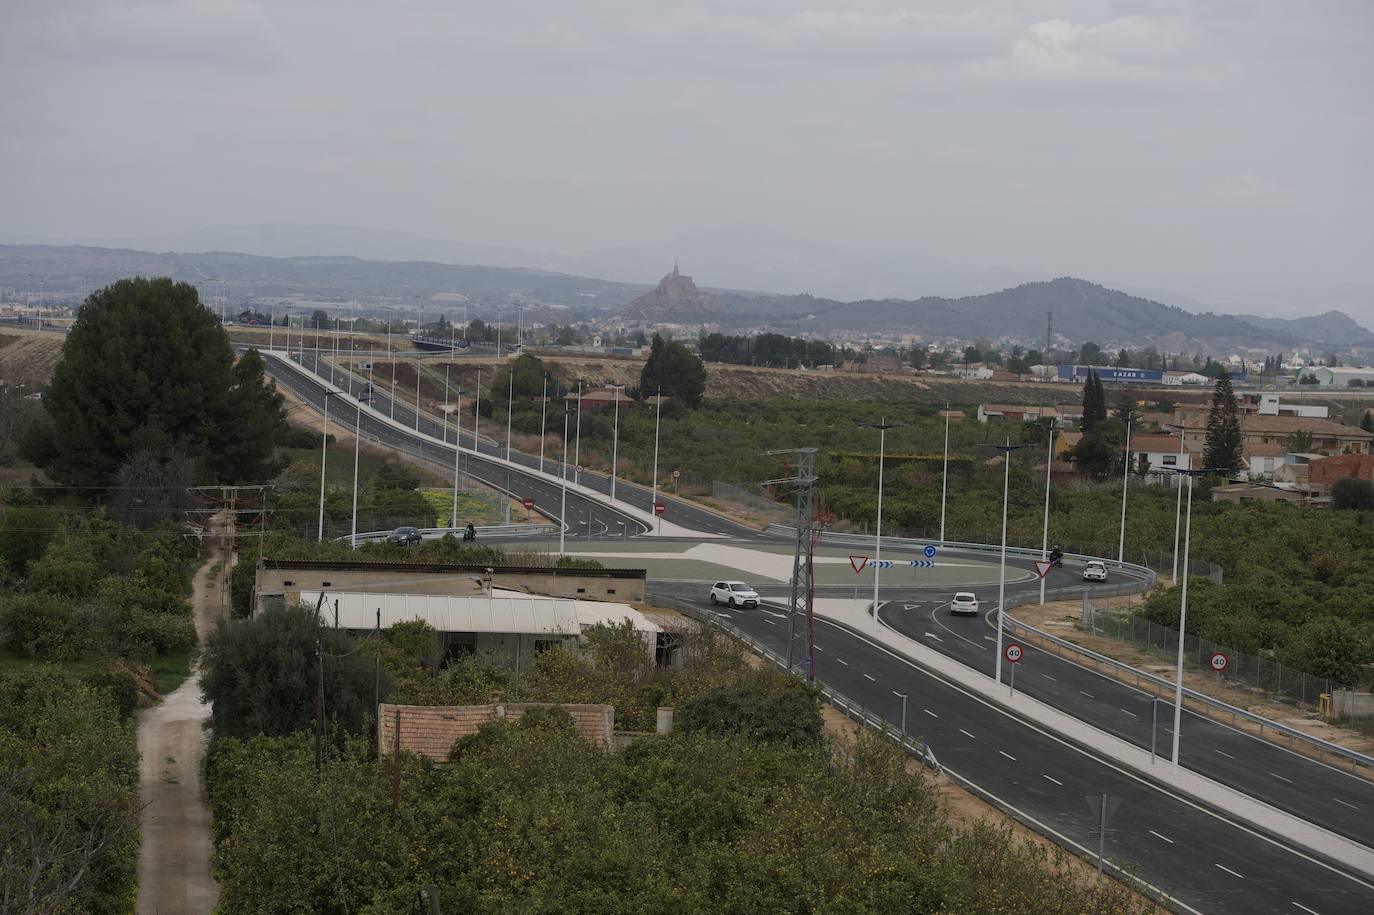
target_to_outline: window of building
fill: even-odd
[[[1177,455],[1166,455],[1161,459],[1164,466],[1171,466],[1177,464]]]

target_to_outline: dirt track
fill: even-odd
[[[141,844],[138,856],[138,914],[212,913],[218,900],[218,888],[209,870],[212,848],[202,771],[208,736],[204,728],[211,707],[200,698],[198,664],[181,686],[140,717],[136,739],[140,753]],[[226,606],[226,578],[219,566],[222,556],[216,552],[198,570],[193,583],[193,607],[197,633],[202,644]]]

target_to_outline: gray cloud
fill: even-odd
[[[1306,4],[1212,0],[796,3],[779,0],[704,0],[679,7],[626,0],[519,0],[507,3],[197,0],[10,0],[0,13],[0,188],[7,239],[140,237],[200,226],[281,223],[379,227],[433,237],[569,254],[719,232],[735,244],[751,225],[840,251],[869,247],[899,262],[926,258],[1037,275],[1075,274],[1109,283],[1175,291],[1194,300],[1274,312],[1335,303],[1374,320],[1370,221],[1374,7],[1360,0]],[[739,279],[696,272],[703,283],[738,284]],[[890,288],[892,294],[942,293],[944,288]],[[872,292],[873,277],[855,277],[854,291]]]

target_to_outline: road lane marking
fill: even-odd
[[[1135,713],[1125,709],[1120,709],[1118,710],[1133,717],[1140,717]]]
[[[1017,761],[1015,757],[999,749],[999,754],[1013,761]]]
[[[1090,699],[1095,699],[1095,696],[1082,690],[1078,690],[1080,694],[1085,696]]]
[[[1173,840],[1153,830],[1148,830],[1151,834],[1164,841],[1170,844],[1175,844]]]
[[[771,625],[775,625],[775,621],[770,619],[765,619],[764,622]]]
[[[1061,787],[1063,786],[1063,783],[1056,779],[1046,774],[1042,774],[1042,777]]]
[[[863,676],[872,682],[876,682],[876,678],[871,675],[867,673],[864,673]]]
[[[1274,777],[1279,779],[1287,783],[1292,784],[1292,780],[1276,773],[1270,772],[1269,774]]]
[[[1214,866],[1240,879],[1245,879],[1242,875],[1216,862]]]
[[[967,736],[971,739],[976,740],[976,737],[967,731],[961,728],[959,731]]]
[[[1293,900],[1292,905],[1306,912],[1310,913],[1310,915],[1319,915],[1321,914],[1312,909]]]
[[[1237,758],[1232,755],[1213,747],[1213,751],[1230,759],[1234,759]]]
[[[939,636],[933,633],[929,632],[925,632],[924,635],[925,637],[933,639],[937,641],[943,641]]]
[[[835,660],[839,663],[843,665],[848,666],[848,662],[842,659],[837,657]]]
[[[1042,673],[1039,675],[1044,678],[1052,681],[1057,682],[1056,678],[1047,674]]]
[[[1359,810],[1360,808],[1354,805],[1348,803],[1338,798],[1333,798],[1336,802],[1353,810]]]
[[[817,645],[818,646],[814,646],[815,650],[815,651],[820,652],[824,650],[821,646]]]
[[[985,636],[983,637],[985,641],[990,641],[995,642],[996,638],[993,636]]]
[[[939,718],[939,715],[928,709],[923,709],[924,712],[934,718]]]

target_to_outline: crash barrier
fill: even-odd
[[[523,524],[480,526],[474,527],[478,542],[492,538],[508,539],[519,536],[526,537],[547,536],[558,533],[559,527],[554,524],[534,523],[536,524]],[[450,535],[461,540],[466,531],[466,527],[418,528],[422,540],[435,540]],[[369,543],[384,542],[393,534],[393,530],[357,533],[355,543]],[[334,539],[341,542],[351,541],[351,534]]]

